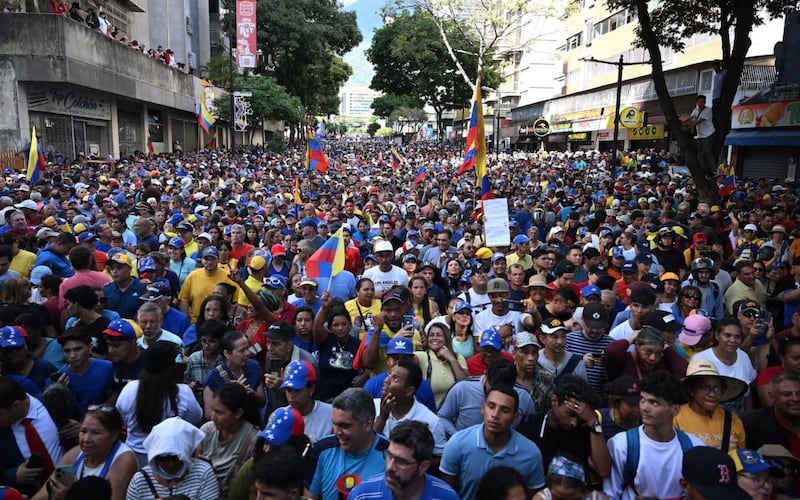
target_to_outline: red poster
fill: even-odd
[[[241,68],[256,68],[256,63],[257,46],[256,43],[256,0],[236,0],[236,47],[237,65]]]

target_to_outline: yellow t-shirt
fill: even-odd
[[[239,293],[238,287],[236,283],[229,279],[228,275],[222,270],[218,268],[212,275],[208,275],[204,269],[198,269],[192,272],[188,275],[181,288],[179,295],[179,301],[188,303],[190,307],[190,319],[192,323],[196,322],[202,302],[213,293],[214,288],[220,283],[224,282],[234,286],[235,290],[233,300],[237,302]]]
[[[722,444],[722,438],[724,423],[724,410],[718,406],[711,419],[694,411],[687,403],[681,406],[680,412],[673,420],[674,427],[698,438],[707,446],[719,449]],[[745,432],[742,421],[737,415],[733,414],[731,424],[731,433],[728,451],[746,447]]]
[[[256,279],[251,276],[248,276],[244,283],[254,292],[260,290],[264,283]],[[245,308],[251,304],[244,293],[240,293],[238,297],[237,303]]]
[[[526,254],[524,258],[520,258],[517,252],[513,252],[506,257],[507,265],[510,266],[513,264],[518,263],[527,271],[533,267],[533,263],[532,258],[530,254]]]
[[[25,250],[20,249],[18,253],[13,258],[10,264],[10,269],[18,272],[22,277],[29,278],[37,256],[33,253]]]
[[[449,363],[441,360],[434,354],[427,351],[416,351],[415,355],[422,372],[423,378],[429,382],[433,391],[437,409],[439,407],[447,392],[456,382],[455,376]],[[467,366],[465,358],[460,354],[456,354],[458,364],[467,372]],[[430,377],[428,377],[428,361],[430,358],[431,366]]]
[[[365,329],[364,324],[366,323],[367,327],[371,327],[373,323],[373,318],[381,312],[381,302],[377,299],[373,299],[372,303],[369,307],[365,307],[358,304],[357,298],[345,301],[344,305],[350,316],[352,322],[360,331],[360,336],[361,340],[365,334]]]
[[[373,376],[380,373],[386,372],[388,369],[386,362],[386,348],[379,348],[380,353],[377,361],[375,365],[371,370]],[[413,339],[414,351],[422,351],[422,341],[419,332],[414,332]],[[391,338],[394,337],[394,332],[393,334],[386,325],[382,331]]]

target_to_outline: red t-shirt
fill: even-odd
[[[480,356],[480,354],[475,354],[467,359],[467,363],[468,373],[472,376],[481,376],[485,374],[488,367],[483,361]],[[513,355],[505,351],[500,351],[500,356],[504,357],[514,363],[514,359]]]

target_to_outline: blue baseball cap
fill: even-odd
[[[273,275],[265,280],[265,286],[273,290],[282,289],[287,288],[287,283],[284,277],[280,275]]]
[[[116,337],[133,339],[137,338],[136,332],[132,325],[127,321],[123,319],[117,319],[110,322],[109,326],[103,331],[104,334],[109,336]]]
[[[310,383],[317,382],[316,371],[311,363],[305,360],[297,360],[289,363],[284,373],[284,380],[280,387],[282,389],[288,388],[297,390],[306,387]]]
[[[581,295],[584,297],[588,297],[594,295],[600,296],[601,295],[601,291],[599,287],[595,285],[590,285],[583,287],[581,290]]]
[[[297,410],[287,406],[275,410],[270,417],[267,425],[261,433],[257,436],[264,439],[273,446],[280,446],[284,444],[293,436],[301,436],[304,434],[305,426],[302,414]]]
[[[611,254],[612,258],[623,258],[624,256],[624,248],[620,246],[618,246],[613,248]]]
[[[517,245],[528,243],[530,242],[530,238],[527,236],[522,234],[518,234],[514,239],[513,242],[516,246]]]
[[[471,305],[467,302],[463,300],[457,302],[454,307],[454,313],[458,313],[464,310],[466,310],[471,311],[472,309]]]
[[[389,340],[386,351],[387,355],[413,355],[414,353],[413,341],[411,339],[404,337],[394,337]]]
[[[482,332],[480,339],[479,347],[483,347],[487,346],[492,347],[497,350],[501,350],[502,346],[501,339],[499,332],[496,328],[491,328]]]
[[[6,326],[0,329],[0,348],[15,348],[25,346],[25,339],[28,335],[24,328],[17,326]]]
[[[632,261],[625,261],[622,266],[621,269],[622,273],[635,273],[637,270],[636,264]]]

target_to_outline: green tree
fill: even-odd
[[[396,108],[406,107],[417,108],[422,107],[424,103],[421,99],[406,95],[398,95],[389,93],[376,98],[372,102],[371,106],[376,116],[385,117],[389,117]]]
[[[259,0],[258,5],[258,46],[266,57],[271,59],[274,65],[272,76],[291,94],[298,97],[306,112],[312,114],[334,114],[338,108],[338,93],[340,86],[349,78],[352,69],[340,58],[363,39],[357,25],[355,13],[341,11],[337,2],[329,0]]]
[[[431,106],[435,112],[439,137],[443,138],[441,116],[445,110],[468,107],[473,94],[471,86],[459,77],[458,64],[448,56],[449,49],[441,37],[435,21],[429,14],[420,10],[410,10],[386,11],[387,20],[386,25],[375,32],[367,57],[376,69],[371,84],[372,88],[389,94],[411,97]],[[478,73],[479,66],[483,68],[481,78],[484,85],[495,86],[500,83],[500,77],[491,64],[491,54],[486,53],[481,61],[475,57],[468,58],[460,65],[473,81]],[[472,52],[477,42],[458,30],[458,26],[452,24],[445,27],[450,32],[449,43],[454,50]]]
[[[399,133],[405,133],[407,127],[412,132],[418,130],[420,126],[428,121],[428,115],[423,109],[404,106],[393,111],[389,118],[389,123],[393,125],[399,125]]]
[[[201,67],[201,75],[214,83],[215,86],[228,89],[230,84],[231,67],[229,57],[225,56],[216,56],[211,58],[207,64]]]
[[[638,21],[636,32],[638,45],[645,48],[649,55],[652,67],[652,80],[672,137],[677,139],[698,190],[701,199],[714,202],[719,201],[719,193],[715,179],[709,178],[702,168],[698,158],[698,149],[690,131],[684,128],[667,87],[661,49],[667,47],[679,52],[683,51],[687,39],[696,34],[720,35],[722,50],[719,58],[727,72],[723,84],[719,106],[723,109],[717,123],[724,125],[717,132],[717,157],[725,136],[730,132],[731,109],[741,78],[747,53],[751,45],[750,35],[754,27],[763,23],[766,19],[778,17],[800,7],[798,0],[710,0],[703,2],[686,2],[682,0],[662,0],[656,3],[646,0],[607,0],[611,9],[631,8],[636,12]]]
[[[375,133],[381,128],[380,124],[376,122],[373,122],[369,124],[367,128],[367,132],[369,135],[374,137]]]
[[[252,76],[246,77],[237,74],[234,83],[237,91],[250,91],[253,95],[248,98],[253,112],[248,121],[252,140],[255,123],[267,120],[281,120],[291,123],[300,123],[303,119],[303,108],[298,98],[289,94],[283,87],[276,82],[274,78],[261,76]],[[231,123],[230,95],[226,94],[217,98],[214,103],[216,108],[217,117],[222,120]]]

